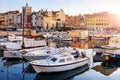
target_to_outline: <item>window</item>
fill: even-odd
[[[55,62],[57,59],[56,58],[52,58],[51,61]]]
[[[41,17],[41,21],[43,18],[44,17]]]
[[[61,19],[57,19],[57,21],[61,21]]]
[[[72,59],[71,58],[67,58],[67,61],[71,61]]]
[[[64,62],[65,62],[65,59],[61,59],[59,62],[59,63]]]

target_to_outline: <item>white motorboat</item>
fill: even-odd
[[[88,69],[89,71],[89,66],[87,64],[81,67],[78,67],[78,68],[67,71],[56,73],[41,73],[37,74],[34,80],[72,80],[73,78],[74,77],[83,73],[87,71]],[[29,70],[29,72],[30,72],[30,71]],[[31,70],[31,72],[32,72],[32,71]]]
[[[35,60],[44,59],[51,55],[57,54],[61,54],[65,52],[70,52],[68,53],[73,54],[77,51],[80,53],[83,52],[85,52],[87,57],[91,58],[91,56],[93,56],[97,53],[93,53],[96,52],[92,50],[94,49],[82,49],[70,47],[62,47],[58,48],[50,47],[45,46],[47,47],[42,47],[38,48],[23,50],[24,53],[25,51],[25,54],[23,56],[26,60],[31,61]],[[20,52],[22,53],[22,51]]]
[[[23,56],[26,60],[30,61],[40,59],[44,59],[48,57],[51,53],[50,52],[51,48],[46,47],[42,47],[36,50],[29,51],[25,54]]]
[[[84,53],[79,53],[77,52],[73,54],[71,54],[68,52],[64,52],[61,54],[57,54],[49,56],[47,59],[35,60],[29,63],[33,66],[33,67],[37,73],[44,72],[48,72],[46,73],[53,72],[58,72],[65,71],[77,68],[78,67],[80,67],[84,65],[89,63],[89,58],[84,55]]]
[[[68,52],[69,50],[69,53],[73,53],[77,51],[75,50],[71,47],[63,47],[59,48],[47,47],[41,47],[41,48],[30,51],[26,51],[28,52],[22,56],[26,59],[26,60],[31,61],[35,60],[44,59],[51,55],[56,54],[60,54],[66,51]]]
[[[24,44],[25,48],[30,48],[37,47],[46,46],[47,45],[45,40],[36,40],[26,39],[28,40],[24,40]],[[21,45],[22,47],[22,41],[17,41],[19,42],[6,42],[0,43],[0,47],[1,47],[5,46],[6,50],[18,50],[22,49]]]
[[[16,59],[14,60],[18,59],[16,60],[21,59],[23,58],[21,53],[18,51],[4,51],[3,58],[4,59],[8,59],[6,60],[10,59],[8,60]]]

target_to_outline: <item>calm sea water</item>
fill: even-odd
[[[37,74],[29,63],[20,61],[9,61],[5,62],[1,57],[0,62],[0,80],[120,80],[120,70],[119,65],[120,67],[120,62],[117,62],[112,64],[99,62],[93,63],[94,67],[90,69],[88,65],[86,65],[82,67],[80,67],[76,69],[64,72],[56,73],[41,73]],[[108,66],[105,66],[106,65]]]
[[[82,67],[80,67],[76,69],[64,72],[56,73],[41,73],[37,74],[32,67],[28,62],[20,61],[6,61],[1,58],[3,57],[0,57],[0,80],[120,80],[120,70],[119,65],[120,67],[120,61],[112,62],[96,62],[92,63],[93,67],[94,68],[90,68],[88,67],[90,66],[86,65]],[[90,42],[79,42],[79,45],[78,42],[70,43],[72,42],[68,43],[70,42],[66,43],[61,43],[57,45],[62,46],[62,44],[63,44],[67,46],[71,46],[72,44],[72,46],[83,47],[83,48],[87,47],[89,48],[91,46],[92,42],[88,43]],[[107,42],[100,42],[98,43],[102,45],[107,44]]]

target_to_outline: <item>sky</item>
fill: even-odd
[[[120,15],[120,0],[0,0],[0,13],[9,11],[13,10],[17,10],[21,11],[22,10],[22,6],[25,6],[27,2],[29,6],[32,7],[32,11],[39,11],[41,9],[52,11],[52,10],[54,11],[62,9],[64,10],[65,14],[70,15],[86,14],[89,14],[96,13],[109,11],[107,12],[112,13],[119,15]]]

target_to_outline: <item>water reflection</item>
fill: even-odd
[[[105,61],[107,62],[102,62],[101,64],[94,67],[93,68],[94,70],[100,72],[100,73],[105,75],[108,76],[112,74],[113,72],[117,71],[117,67],[118,69],[120,65],[120,61]]]
[[[98,72],[99,72],[104,75],[108,76],[112,74],[113,72],[117,70],[117,68],[105,68],[100,65],[98,65],[93,68],[93,69]]]
[[[24,74],[29,73],[36,73],[34,69],[31,64],[30,64],[26,67],[25,72]]]
[[[4,57],[3,56],[4,51],[0,51],[0,57]]]
[[[120,76],[118,75],[120,74],[114,74],[116,73],[120,73],[120,68],[119,70],[120,62],[118,61],[109,62],[111,61],[103,62],[99,63],[101,64],[96,65],[91,69],[90,70],[88,65],[85,65],[85,66],[72,70],[63,72],[55,73],[42,73],[36,74],[36,73],[30,64],[29,66],[28,63],[23,63],[21,60],[20,62],[12,61],[5,62],[1,60],[0,63],[0,80],[81,80],[79,79],[83,80],[87,80],[90,76],[92,79],[88,79],[90,80],[96,80],[96,78],[96,77],[100,77],[102,79],[97,79],[98,80],[107,80],[112,77],[112,79],[110,80],[119,80],[119,76],[118,78],[112,75]],[[95,76],[93,76],[93,75],[97,75]],[[107,77],[107,78],[105,77],[106,75]],[[87,79],[85,78],[88,77]],[[94,64],[96,64],[95,62]],[[23,73],[24,71],[24,75]],[[101,75],[102,73],[102,77]],[[90,75],[91,75],[92,75],[91,77]],[[5,77],[2,77],[3,76]]]
[[[23,71],[26,66],[26,64],[24,64],[22,60],[18,61],[8,61],[1,59],[0,60],[0,80],[24,80],[24,78],[22,76]],[[24,65],[24,66],[23,67],[23,65]]]
[[[23,61],[22,60],[16,61],[7,61],[5,60],[3,61],[4,63],[3,62],[4,66],[9,66],[7,67],[14,65],[19,64]]]
[[[112,60],[104,62],[103,61],[102,66],[105,68],[116,68],[120,66],[120,61],[118,60],[119,61],[115,60],[110,61]]]
[[[83,65],[85,66],[81,67],[68,71],[55,73],[41,73],[37,74],[34,80],[73,80],[73,77],[77,75],[79,75],[88,70],[89,69],[88,65]]]

